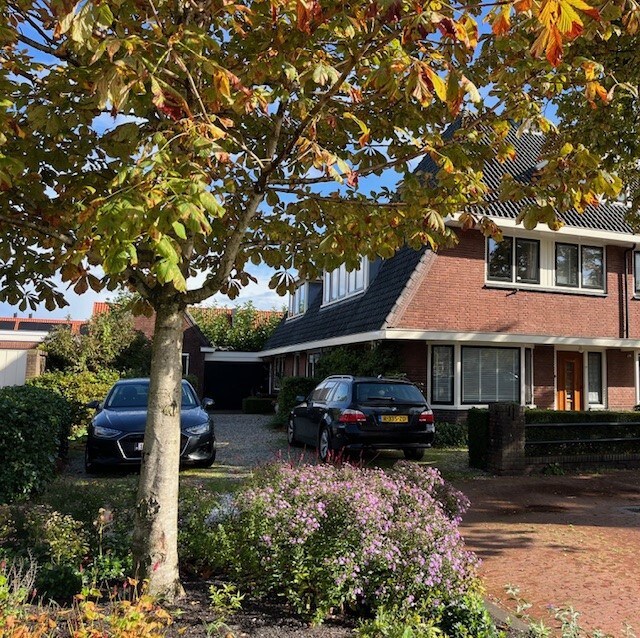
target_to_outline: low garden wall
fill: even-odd
[[[469,438],[469,465],[500,474],[516,474],[543,469],[550,466],[567,467],[601,466],[620,467],[640,467],[640,413],[603,411],[581,412],[538,410],[527,410],[516,404],[496,404],[490,406],[488,410],[470,410],[468,418]]]

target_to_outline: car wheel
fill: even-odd
[[[203,460],[201,460],[196,463],[196,467],[203,468],[207,468],[211,467],[214,463],[216,459],[216,451],[215,447],[214,447],[210,456]]]
[[[320,430],[318,441],[318,454],[320,461],[324,463],[328,461],[330,457],[331,451],[331,438],[329,430],[326,426],[322,426]]]
[[[411,460],[418,461],[422,459],[424,455],[424,449],[404,449],[404,455],[407,460]]]
[[[298,445],[298,441],[295,435],[296,433],[295,423],[293,417],[289,417],[287,425],[287,441],[290,446],[294,447]]]

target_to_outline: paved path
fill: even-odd
[[[472,507],[463,519],[461,530],[467,544],[483,561],[480,572],[489,596],[506,607],[515,608],[514,602],[509,600],[504,588],[507,584],[518,586],[522,598],[533,604],[528,613],[552,626],[553,619],[547,607],[571,606],[581,614],[580,623],[592,630],[598,628],[617,638],[640,635],[640,470],[612,472],[600,475],[560,476],[499,477],[468,481],[457,481],[455,485],[469,497]],[[624,633],[627,622],[636,633]]]

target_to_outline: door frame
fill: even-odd
[[[572,409],[580,412],[586,410],[587,402],[587,376],[588,372],[586,368],[586,363],[587,359],[586,354],[582,349],[561,349],[557,348],[555,351],[555,409],[560,411],[567,408],[561,408],[559,398],[561,373],[559,361],[561,355],[572,355],[578,364],[576,372],[580,374],[580,387],[579,406]]]

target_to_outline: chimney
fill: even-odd
[[[19,313],[15,312],[13,314],[13,318],[17,318],[18,314]]]

